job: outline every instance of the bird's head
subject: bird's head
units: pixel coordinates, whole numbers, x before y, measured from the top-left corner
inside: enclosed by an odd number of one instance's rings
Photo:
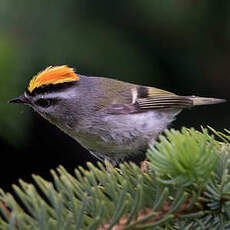
[[[65,65],[61,66],[51,66],[40,72],[35,76],[31,80],[23,95],[20,96],[9,101],[11,103],[22,103],[30,106],[37,112],[45,118],[51,122],[56,124],[63,121],[65,119],[66,121],[66,116],[70,117],[73,110],[69,108],[75,105],[73,104],[78,100],[74,100],[79,96],[76,88],[79,83],[80,77],[75,73],[73,68],[72,69]]]

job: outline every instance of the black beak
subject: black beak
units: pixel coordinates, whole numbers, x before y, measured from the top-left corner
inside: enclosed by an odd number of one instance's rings
[[[23,95],[20,96],[16,98],[14,98],[8,101],[10,103],[24,103],[28,104],[29,102],[29,100]]]

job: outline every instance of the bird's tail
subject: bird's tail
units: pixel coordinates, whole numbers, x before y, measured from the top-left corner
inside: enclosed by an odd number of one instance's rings
[[[226,102],[226,100],[225,99],[211,98],[206,97],[192,96],[188,96],[189,99],[193,101],[193,105],[195,106],[199,105],[203,105],[214,104]]]

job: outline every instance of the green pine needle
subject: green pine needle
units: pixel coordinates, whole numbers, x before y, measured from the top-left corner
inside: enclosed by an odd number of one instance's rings
[[[117,229],[121,230],[148,229],[163,229],[167,230],[192,229],[230,229],[230,223],[230,148],[228,140],[229,130],[224,135],[219,132],[211,131],[220,138],[224,138],[223,142],[216,141],[203,127],[202,132],[184,128],[180,131],[172,130],[166,130],[164,135],[159,136],[160,141],[151,145],[147,154],[148,161],[147,166],[144,170],[133,163],[122,163],[119,168],[114,168],[111,164],[98,162],[97,167],[90,163],[87,164],[87,169],[80,167],[75,170],[74,175],[70,175],[61,165],[55,170],[51,170],[53,181],[47,181],[36,175],[32,175],[36,185],[19,180],[19,185],[13,185],[14,195],[7,193],[0,189],[0,230],[38,230],[42,229],[55,230],[94,230]]]
[[[182,184],[185,186],[191,185],[193,183],[200,185],[204,185],[208,180],[217,160],[217,155],[216,150],[214,144],[214,139],[212,136],[208,136],[204,133],[199,132],[193,129],[189,129],[183,128],[181,132],[174,130],[165,130],[165,136],[161,135],[160,138],[160,142],[154,143],[151,145],[147,155],[153,169],[155,170],[159,180],[164,183],[169,184],[169,183],[176,184]]]

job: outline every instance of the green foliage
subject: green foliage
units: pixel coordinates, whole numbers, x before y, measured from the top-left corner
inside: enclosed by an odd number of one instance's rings
[[[166,137],[162,135],[160,137],[160,143],[153,144],[150,148],[148,152],[148,157],[153,167],[158,173],[159,179],[163,182],[167,183],[182,184],[185,186],[193,183],[200,184],[205,183],[209,178],[217,158],[217,155],[213,147],[214,143],[214,138],[207,135],[204,135],[208,133],[201,133],[192,129],[183,128],[181,132],[174,130],[168,131],[170,130],[165,130]]]
[[[165,135],[160,136],[160,141],[151,146],[148,152],[147,168],[141,168],[133,163],[122,163],[119,168],[115,168],[107,162],[103,165],[100,161],[97,168],[88,162],[87,169],[80,167],[75,170],[75,176],[70,175],[61,165],[56,171],[52,170],[53,182],[49,182],[37,175],[33,175],[35,185],[19,180],[19,185],[13,185],[16,197],[1,190],[0,194],[2,218],[0,220],[0,229],[20,230],[39,229],[59,230],[86,229],[92,230],[117,229],[125,230],[144,229],[199,229],[230,229],[230,179],[229,175],[230,165],[230,149],[229,144],[215,141],[213,137],[209,135],[205,129],[201,132],[191,129],[183,128],[181,132],[173,130],[166,130]]]

